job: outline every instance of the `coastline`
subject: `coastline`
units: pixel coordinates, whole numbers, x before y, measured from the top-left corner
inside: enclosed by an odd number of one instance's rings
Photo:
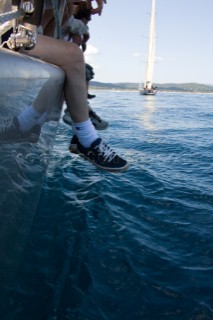
[[[155,83],[156,88],[157,86],[157,91],[158,93],[162,92],[171,93],[182,93],[209,94],[213,94],[213,85],[202,84],[198,83],[165,83],[161,84]],[[107,83],[95,81],[91,81],[90,84],[90,88],[94,90],[103,90],[124,91],[134,91],[138,91],[139,84],[137,83],[124,82],[122,83]]]
[[[100,91],[123,92],[138,92],[138,90],[137,89],[117,88],[98,87],[96,87],[91,85],[90,88],[90,90]],[[179,91],[171,90],[158,90],[157,93],[166,93],[183,94],[206,94],[213,95],[213,92],[205,91],[183,91],[177,90]]]

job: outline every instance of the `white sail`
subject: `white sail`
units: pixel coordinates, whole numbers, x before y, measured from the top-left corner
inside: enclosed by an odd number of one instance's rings
[[[152,83],[153,77],[154,62],[155,48],[155,0],[152,0],[152,4],[150,20],[149,42],[148,54],[146,70],[145,78],[144,83],[144,89],[139,91],[142,94],[154,94],[157,92],[156,91],[153,87]]]
[[[146,73],[144,87],[148,86],[146,87],[149,89],[151,89],[152,81],[153,77],[153,73],[154,55],[154,46],[155,40],[154,42],[155,34],[155,0],[152,0],[152,6],[150,22],[150,26],[149,43],[148,56]]]

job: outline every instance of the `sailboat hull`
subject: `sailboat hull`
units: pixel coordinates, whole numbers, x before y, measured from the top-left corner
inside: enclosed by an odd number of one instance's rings
[[[157,92],[157,90],[144,90],[146,89],[142,90],[139,92],[141,96],[142,95],[152,95],[152,96],[156,94]]]

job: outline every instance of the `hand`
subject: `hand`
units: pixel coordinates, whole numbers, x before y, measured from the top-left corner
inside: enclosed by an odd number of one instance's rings
[[[79,35],[73,34],[72,34],[71,38],[72,36],[72,42],[73,42],[79,46],[81,46],[83,42],[83,37]]]
[[[88,3],[88,7],[91,11],[92,14],[96,14],[101,15],[103,8],[103,3],[107,3],[107,0],[96,0],[97,4],[97,7],[95,8],[92,7],[92,0],[88,0],[87,3]]]

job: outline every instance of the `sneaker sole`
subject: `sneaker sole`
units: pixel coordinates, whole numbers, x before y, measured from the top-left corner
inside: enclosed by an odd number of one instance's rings
[[[95,129],[99,131],[106,130],[107,129],[109,125],[108,124],[104,126],[102,126],[102,127],[97,125],[92,122],[94,127],[95,127]]]
[[[74,154],[78,154],[79,156],[80,153],[77,147],[77,145],[73,144],[69,146],[69,151]]]
[[[100,169],[113,173],[118,173],[122,171],[126,171],[128,168],[129,167],[127,163],[124,167],[120,168],[118,168],[112,169],[114,168],[109,168],[103,167],[97,164],[90,159],[85,156],[85,155],[81,153],[77,147],[78,146],[73,144],[71,145],[70,145],[69,149],[70,153],[72,153],[78,155],[85,160],[89,161],[91,163]]]

